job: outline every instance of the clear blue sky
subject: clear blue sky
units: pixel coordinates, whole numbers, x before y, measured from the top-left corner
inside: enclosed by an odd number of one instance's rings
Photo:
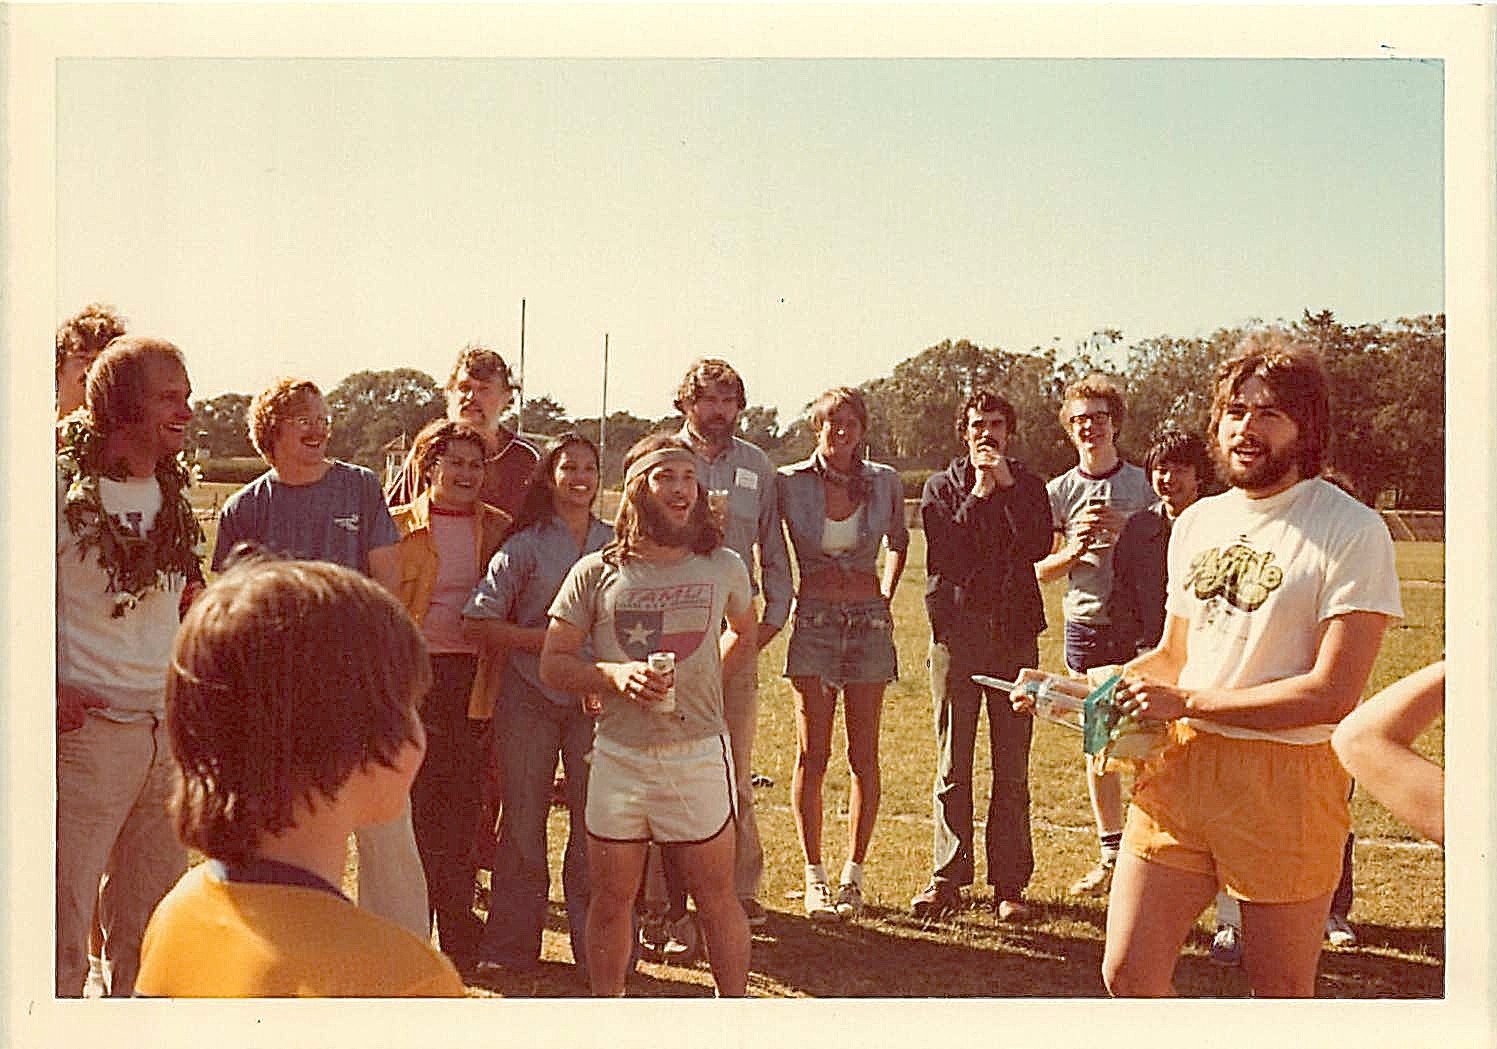
[[[611,333],[610,408],[662,416],[684,365],[695,355],[725,355],[745,373],[751,402],[775,405],[787,422],[823,387],[867,380],[946,337],[1018,350],[1117,326],[1127,338],[1191,334],[1325,306],[1354,323],[1443,310],[1442,64],[1387,60],[689,60],[597,59],[341,60],[75,59],[58,63],[58,319],[94,298],[116,303],[139,330],[162,334],[185,348],[198,393],[255,392],[279,374],[307,374],[329,388],[352,370],[415,366],[442,378],[458,346],[477,337],[516,357],[521,297],[527,299],[527,393],[553,395],[575,416],[598,412],[603,332]]]

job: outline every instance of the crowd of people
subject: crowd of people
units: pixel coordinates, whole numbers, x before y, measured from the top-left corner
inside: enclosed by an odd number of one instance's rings
[[[793,689],[798,747],[790,792],[812,922],[856,920],[881,796],[879,738],[884,689],[899,676],[891,608],[910,540],[899,474],[867,456],[868,409],[858,389],[835,386],[812,403],[813,454],[781,469],[735,432],[747,391],[728,361],[694,360],[676,391],[681,430],[648,435],[629,450],[614,523],[599,520],[600,451],[586,436],[566,432],[541,449],[501,425],[514,385],[502,356],[477,344],[462,349],[446,384],[447,414],[424,427],[386,490],[370,470],[329,457],[330,410],[311,380],[279,379],[251,400],[247,429],[268,470],[224,503],[206,580],[182,452],[192,413],[187,357],[171,342],[130,334],[114,310],[94,304],[58,328],[56,993],[165,996],[462,995],[464,976],[538,966],[550,886],[546,816],[557,794],[570,816],[561,877],[573,960],[594,995],[620,996],[641,953],[684,960],[703,945],[719,995],[746,994],[752,928],[768,921],[752,780],[760,650],[789,624],[784,674]],[[1127,404],[1115,383],[1095,375],[1066,388],[1057,412],[1078,464],[1047,483],[1007,452],[1021,421],[1001,390],[971,390],[954,423],[966,451],[927,480],[921,499],[936,765],[931,880],[909,903],[913,916],[935,921],[975,903],[974,749],[985,709],[992,761],[983,855],[997,920],[1025,922],[1034,867],[1028,776],[1039,636],[1047,627],[1039,583],[1064,579],[1065,666],[1077,682],[1116,679],[1116,714],[1167,725],[1167,744],[1138,767],[1126,811],[1116,762],[1088,758],[1084,769],[1098,834],[1099,860],[1068,891],[1108,899],[1103,981],[1113,995],[1166,995],[1185,935],[1215,897],[1221,926],[1212,957],[1241,966],[1258,995],[1310,996],[1323,934],[1349,933],[1349,769],[1423,834],[1442,836],[1440,774],[1408,746],[1443,703],[1443,663],[1397,685],[1355,713],[1387,626],[1402,614],[1391,539],[1379,516],[1324,476],[1330,440],[1328,382],[1313,353],[1276,330],[1250,335],[1217,375],[1208,433],[1160,432],[1140,467],[1118,450]],[[824,853],[823,787],[840,697],[851,780],[845,860],[834,887]],[[357,904],[342,893],[348,839],[357,847]],[[490,870],[486,920],[473,910],[478,868]],[[979,686],[974,673],[1016,682],[1009,693]]]

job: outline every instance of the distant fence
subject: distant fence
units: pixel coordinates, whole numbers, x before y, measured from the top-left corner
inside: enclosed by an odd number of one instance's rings
[[[1406,510],[1381,510],[1381,515],[1393,539],[1403,541],[1444,541],[1444,511]],[[598,508],[599,517],[610,523],[614,518],[620,494],[617,490],[606,490],[601,493]],[[921,526],[918,499],[905,499],[905,514],[908,527],[918,530]],[[216,496],[211,506],[197,508],[195,512],[200,521],[206,523],[216,519],[223,497]]]

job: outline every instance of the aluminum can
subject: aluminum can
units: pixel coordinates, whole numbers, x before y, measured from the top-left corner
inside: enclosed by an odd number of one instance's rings
[[[658,713],[666,714],[675,712],[676,706],[675,675],[675,653],[668,651],[651,652],[647,657],[648,666],[654,671],[666,677],[669,683],[665,696],[652,708]]]

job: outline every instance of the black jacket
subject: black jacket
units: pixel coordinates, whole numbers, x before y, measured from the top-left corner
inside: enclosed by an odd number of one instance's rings
[[[926,479],[920,508],[927,549],[926,603],[934,640],[945,644],[980,643],[995,639],[1030,640],[1046,628],[1044,610],[1033,564],[1051,552],[1053,533],[1051,510],[1044,483],[1016,459],[1008,461],[1016,483],[981,500],[970,495],[975,473],[966,457],[959,457],[945,470]]]
[[[1142,652],[1155,646],[1162,636],[1165,619],[1168,546],[1171,528],[1163,503],[1159,503],[1130,516],[1116,543],[1113,560],[1114,579],[1109,600],[1108,614],[1112,629],[1120,644],[1126,644],[1128,651]]]

